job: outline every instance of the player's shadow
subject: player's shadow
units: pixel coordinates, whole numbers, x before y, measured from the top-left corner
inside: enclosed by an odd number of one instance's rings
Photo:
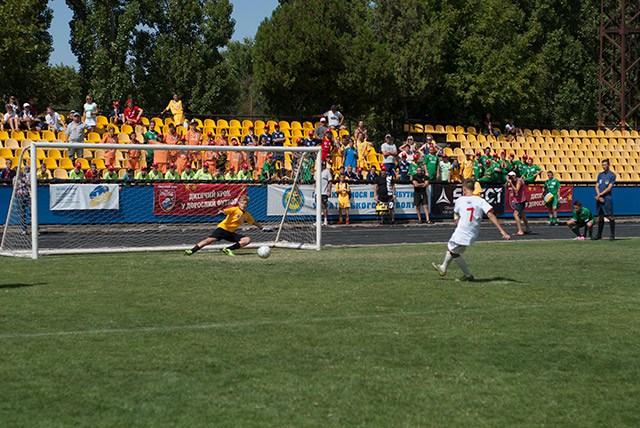
[[[4,284],[0,284],[0,289],[12,289],[29,287],[43,285],[49,285],[49,283],[43,283],[45,282],[41,283],[24,283]]]
[[[474,283],[519,283],[520,281],[504,277],[494,277],[492,278],[476,278],[471,282]]]

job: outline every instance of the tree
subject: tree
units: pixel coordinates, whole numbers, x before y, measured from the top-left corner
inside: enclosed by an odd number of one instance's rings
[[[40,80],[45,73],[52,46],[52,39],[48,32],[52,17],[52,12],[47,6],[48,0],[4,0],[0,5],[0,35],[0,58],[4,59],[0,63],[0,95],[16,94],[19,99],[30,99],[35,103],[40,96],[38,89]]]
[[[56,65],[48,67],[39,84],[39,93],[42,94],[39,98],[43,104],[41,106],[44,111],[45,104],[61,110],[80,109],[82,102],[82,88],[80,76],[74,67],[62,65]]]
[[[254,43],[252,38],[245,38],[243,42],[230,42],[226,50],[223,54],[224,59],[229,75],[231,82],[230,88],[232,97],[236,102],[231,106],[232,110],[235,114],[252,116],[261,113],[261,108],[256,109],[256,104],[260,103],[256,96],[253,77],[253,57]]]

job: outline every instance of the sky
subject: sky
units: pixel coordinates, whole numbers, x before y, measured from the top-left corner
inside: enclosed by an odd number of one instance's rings
[[[278,4],[278,0],[230,0],[234,7],[232,16],[236,21],[234,34],[231,40],[241,41],[246,37],[254,37],[258,27],[264,18],[269,17]],[[77,67],[77,62],[75,57],[71,51],[69,43],[70,36],[69,23],[72,17],[71,12],[67,6],[65,0],[50,0],[49,6],[53,11],[53,18],[50,30],[53,38],[53,51],[50,58],[50,63],[54,65],[63,64]]]

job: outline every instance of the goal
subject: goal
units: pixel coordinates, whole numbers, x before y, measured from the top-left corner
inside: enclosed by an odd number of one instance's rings
[[[209,234],[224,217],[223,208],[235,205],[242,194],[250,198],[248,210],[255,219],[273,231],[267,232],[245,224],[237,231],[253,239],[250,246],[268,246],[319,250],[321,246],[321,232],[320,167],[320,149],[294,146],[276,147],[216,146],[198,146],[155,144],[79,144],[56,142],[34,142],[20,153],[19,159],[0,243],[0,255],[37,258],[41,255],[107,252],[160,251],[187,249]],[[38,179],[37,175],[42,165],[50,167],[51,179]],[[72,161],[67,157],[71,149],[83,156]],[[204,249],[220,248],[225,244],[221,243]]]

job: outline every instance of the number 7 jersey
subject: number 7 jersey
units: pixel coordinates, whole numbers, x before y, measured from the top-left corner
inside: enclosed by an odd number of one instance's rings
[[[463,245],[467,246],[472,244],[477,240],[482,222],[483,216],[492,210],[493,208],[487,201],[480,197],[476,196],[461,196],[455,203],[454,214],[458,221],[457,226],[450,240],[459,245]]]

